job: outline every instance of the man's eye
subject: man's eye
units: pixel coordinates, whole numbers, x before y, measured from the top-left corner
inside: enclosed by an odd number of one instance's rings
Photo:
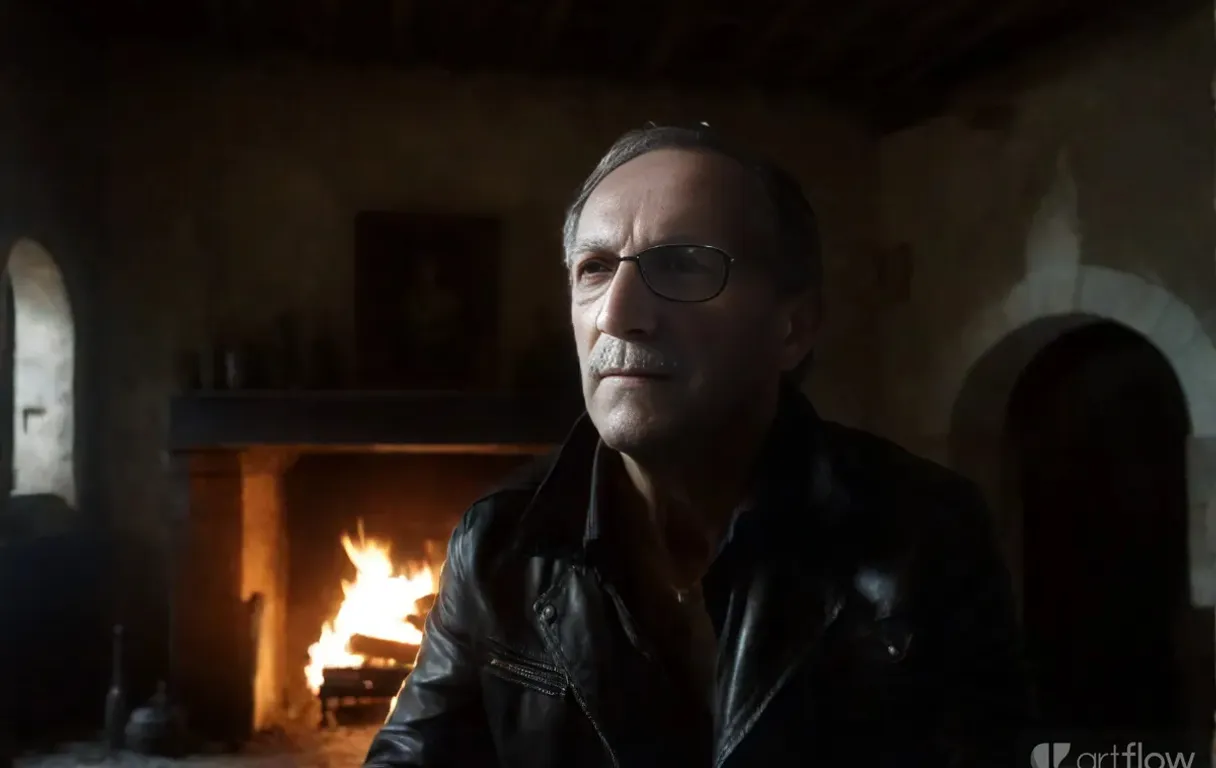
[[[576,275],[581,278],[586,277],[592,277],[611,272],[611,266],[600,260],[590,260],[579,264],[576,270]]]

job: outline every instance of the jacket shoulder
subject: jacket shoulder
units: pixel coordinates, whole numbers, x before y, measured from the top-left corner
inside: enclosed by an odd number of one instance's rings
[[[553,464],[556,451],[525,464],[508,475],[494,487],[475,500],[465,512],[453,532],[448,547],[448,560],[455,558],[467,562],[506,546],[517,529],[517,525]]]
[[[999,561],[995,523],[978,486],[961,475],[937,463],[914,454],[891,441],[863,431],[832,424],[828,429],[828,447],[835,476],[848,502],[850,530],[877,551],[919,552],[926,572],[951,581],[959,573],[970,574],[977,557],[986,563]]]
[[[892,441],[862,430],[825,421],[824,428],[826,448],[836,471],[852,490],[868,496],[878,494],[903,506],[914,500],[927,505],[952,509],[983,509],[984,505],[978,486],[956,472],[926,458],[916,455]]]

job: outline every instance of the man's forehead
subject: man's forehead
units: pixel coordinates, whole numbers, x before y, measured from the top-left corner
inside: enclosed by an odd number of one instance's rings
[[[755,183],[741,166],[729,158],[711,153],[682,150],[656,150],[629,161],[605,177],[588,198],[578,225],[578,234],[597,237],[607,234],[601,231],[621,227],[633,229],[654,227],[675,230],[663,233],[663,237],[676,237],[675,231],[682,232],[689,238],[695,234],[738,234],[755,208],[756,195]]]

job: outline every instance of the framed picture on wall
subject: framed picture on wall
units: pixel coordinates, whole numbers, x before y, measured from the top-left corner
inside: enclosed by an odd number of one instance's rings
[[[385,211],[359,212],[355,222],[355,310],[357,370],[360,388],[396,390],[472,390],[494,388],[498,366],[498,312],[501,245],[500,221],[484,217]]]

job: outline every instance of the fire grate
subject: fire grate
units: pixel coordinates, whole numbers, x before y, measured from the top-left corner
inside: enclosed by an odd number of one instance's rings
[[[353,635],[348,644],[351,652],[367,658],[370,662],[363,665],[346,667],[325,667],[322,672],[322,682],[317,694],[321,704],[322,727],[326,726],[340,710],[389,702],[397,696],[404,681],[413,667],[418,651],[418,646],[359,635]]]
[[[405,679],[413,668],[409,666],[326,668],[323,672],[323,681],[317,695],[321,705],[321,728],[327,727],[334,721],[337,714],[344,710],[371,705],[389,704],[397,695]]]

